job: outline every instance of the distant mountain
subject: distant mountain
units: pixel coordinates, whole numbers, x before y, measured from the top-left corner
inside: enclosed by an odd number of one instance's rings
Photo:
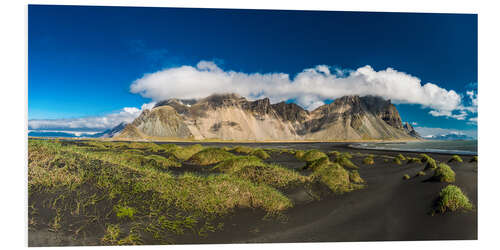
[[[310,112],[295,104],[282,102],[271,105],[269,98],[251,101],[236,94],[215,94],[203,99],[197,100],[187,100],[171,99],[160,102],[151,110],[145,110],[131,123],[124,126],[119,132],[115,132],[113,137],[120,138],[136,139],[175,138],[238,140],[347,140],[370,139],[406,139],[418,137],[418,135],[409,124],[403,125],[396,107],[388,100],[372,96],[345,96],[337,99],[332,103],[321,106]]]
[[[464,134],[452,133],[447,134],[435,135],[426,137],[426,139],[439,140],[475,140],[475,138],[468,136]]]
[[[93,137],[110,138],[111,138],[120,133],[125,128],[126,124],[127,123],[123,122],[118,125],[110,129],[104,131],[100,133],[94,135]]]

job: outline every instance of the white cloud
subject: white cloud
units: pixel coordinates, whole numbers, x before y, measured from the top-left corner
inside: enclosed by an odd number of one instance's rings
[[[70,119],[56,119],[34,120],[28,120],[28,126],[30,130],[60,130],[79,131],[77,130],[86,131],[100,131],[114,127],[123,122],[130,123],[145,109],[151,109],[155,103],[142,104],[141,110],[135,107],[126,107],[118,112],[102,116],[86,117]]]
[[[293,99],[300,105],[311,110],[322,104],[324,100],[337,98],[347,95],[375,95],[390,99],[396,103],[418,104],[431,109],[431,115],[447,116],[457,119],[465,119],[463,113],[453,114],[453,111],[460,111],[462,97],[453,90],[447,90],[432,83],[422,84],[420,79],[411,75],[388,68],[384,70],[376,71],[371,66],[365,66],[353,71],[334,69],[335,74],[331,73],[329,66],[319,65],[314,68],[305,69],[291,79],[287,73],[246,73],[231,71],[224,71],[213,62],[201,61],[195,67],[189,66],[183,66],[165,69],[151,74],[147,74],[133,82],[130,87],[131,93],[138,93],[144,97],[158,101],[171,98],[192,99],[202,98],[214,93],[221,93],[234,92],[251,99],[269,97],[274,102]]]

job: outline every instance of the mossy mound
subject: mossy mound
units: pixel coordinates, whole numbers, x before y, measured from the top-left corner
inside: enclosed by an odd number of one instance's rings
[[[349,171],[349,179],[352,183],[356,183],[360,184],[365,182],[361,177],[359,174],[360,173],[356,170],[351,170],[353,171]]]
[[[419,171],[417,174],[417,176],[424,176],[427,174],[423,171]]]
[[[396,157],[393,159],[393,162],[398,165],[401,165],[402,163],[400,158]]]
[[[416,157],[407,157],[407,162],[408,164],[415,163],[421,163],[421,159]]]
[[[355,169],[359,168],[347,157],[341,154],[341,155],[334,160],[335,163],[337,163],[346,168]]]
[[[261,184],[265,184],[277,188],[285,188],[302,183],[306,182],[308,178],[299,174],[294,171],[275,164],[265,164],[260,158],[253,156],[235,156],[218,164],[213,168],[240,179],[250,180],[250,181]]]
[[[308,162],[317,160],[318,159],[325,157],[327,157],[327,155],[323,152],[318,150],[312,149],[314,150],[309,150],[305,152],[301,158],[301,160]]]
[[[463,162],[462,158],[458,155],[453,155],[452,158],[447,162],[459,162],[459,163]]]
[[[403,175],[403,179],[406,180],[410,179],[410,176],[408,174],[404,174],[406,175]]]
[[[437,162],[432,158],[428,156],[426,157],[421,158],[423,163],[424,161],[426,164],[425,168],[424,168],[425,170],[430,169],[436,169],[438,166]]]
[[[234,156],[234,155],[228,152],[218,148],[207,148],[195,154],[187,161],[189,164],[198,165],[203,165],[201,166],[215,164],[230,158]]]
[[[363,164],[368,165],[373,165],[375,163],[373,158],[371,157],[367,157],[363,159]]]
[[[263,160],[270,158],[270,155],[265,151],[267,150],[261,149],[260,148],[255,150],[250,154],[258,157],[261,159],[265,159]]]
[[[171,151],[174,156],[178,159],[184,161],[189,159],[194,155],[199,152],[203,150],[204,148],[203,146],[199,144],[194,144],[196,145],[186,146],[188,147],[173,146]]]
[[[433,176],[432,178],[437,181],[451,183],[455,181],[455,173],[448,165],[444,163],[440,163],[436,169],[435,168]]]
[[[434,211],[442,214],[446,212],[465,211],[471,211],[474,207],[467,196],[464,194],[460,188],[454,185],[448,185],[440,191],[440,192],[436,207]]]
[[[478,156],[473,156],[470,161],[472,164],[472,162],[476,162],[477,164],[478,160]]]
[[[401,161],[405,161],[406,159],[406,157],[401,154],[399,154],[395,157],[397,158]]]
[[[329,151],[327,155],[329,156],[336,157],[338,157],[340,154],[340,152],[336,151],[331,151],[330,152]]]
[[[342,193],[347,192],[353,190],[353,186],[350,180],[349,175],[349,171],[345,170],[340,164],[334,163],[330,163],[332,164],[323,165],[316,168],[312,175],[311,175],[313,179],[318,181],[324,184],[332,191],[336,193]]]
[[[246,146],[237,146],[235,147],[231,150],[231,151],[235,153],[242,154],[247,154],[247,155],[252,153],[254,150],[253,148]]]

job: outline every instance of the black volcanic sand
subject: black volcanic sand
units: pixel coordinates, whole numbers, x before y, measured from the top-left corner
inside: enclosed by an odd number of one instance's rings
[[[418,153],[357,149],[351,148],[345,143],[290,143],[284,145],[280,143],[249,143],[244,146],[267,148],[317,149],[327,152],[333,150],[352,153],[353,157],[352,161],[359,167],[358,171],[367,184],[367,188],[340,195],[330,195],[318,201],[301,200],[292,208],[285,212],[284,218],[265,218],[264,212],[246,209],[237,211],[231,216],[222,220],[225,226],[223,231],[213,233],[202,239],[189,237],[175,241],[179,244],[217,243],[275,243],[298,242],[371,241],[441,240],[477,240],[477,211],[446,213],[442,215],[431,215],[432,208],[441,189],[449,184],[430,181],[434,170],[427,170],[425,176],[417,176],[418,172],[424,169],[424,163],[407,163],[403,160],[401,165],[397,165],[389,158],[387,163],[384,156],[395,156],[400,153],[408,157],[418,157]],[[463,163],[448,162],[451,156],[447,154],[427,153],[437,161],[446,163],[456,172],[456,180],[453,184],[459,186],[477,208],[477,163],[470,163],[472,156],[462,155]],[[287,167],[298,169],[304,166],[304,162],[297,161],[291,154],[273,153],[268,162],[275,162]],[[366,165],[361,163],[366,154],[374,154],[375,165]],[[217,143],[200,143],[205,146],[222,146]],[[242,144],[236,143],[222,143],[229,147]],[[405,174],[410,176],[410,180],[402,180]],[[302,190],[297,190],[299,197]]]
[[[315,201],[302,189],[289,190],[285,193],[295,202],[294,207],[288,210],[279,218],[268,218],[262,210],[238,209],[231,215],[220,219],[224,224],[223,230],[212,233],[203,238],[188,233],[172,240],[177,244],[232,243],[268,243],[305,242],[366,241],[444,240],[477,240],[477,211],[446,213],[442,215],[431,215],[432,209],[440,191],[447,183],[434,182],[429,180],[434,170],[427,170],[425,176],[417,176],[418,172],[424,169],[424,163],[407,163],[403,160],[401,165],[395,164],[391,158],[401,153],[407,157],[418,157],[418,153],[356,149],[348,147],[348,143],[198,143],[204,146],[229,147],[240,145],[254,147],[302,150],[317,149],[327,152],[333,150],[352,153],[352,162],[357,165],[360,175],[366,182],[367,186],[363,189],[339,195],[329,194]],[[459,186],[477,208],[477,163],[470,163],[472,156],[462,155],[463,163],[447,162],[452,156],[447,154],[427,153],[437,161],[447,163],[456,172],[456,180],[453,184]],[[283,166],[299,170],[306,165],[288,153],[271,152],[271,158],[265,161],[277,163]],[[48,240],[52,236],[39,233],[35,235],[30,232],[29,242],[32,247]],[[195,171],[202,174],[209,173],[210,166],[201,169],[197,166],[184,165],[174,172],[179,174],[185,171]],[[361,163],[368,153],[374,155],[375,165],[366,165]],[[193,143],[174,142],[174,144],[185,146]],[[76,245],[95,245],[89,242],[81,242]],[[410,180],[402,180],[405,174],[410,176]]]

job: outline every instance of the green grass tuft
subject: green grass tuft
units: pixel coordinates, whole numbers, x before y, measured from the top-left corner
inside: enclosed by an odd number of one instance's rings
[[[366,182],[361,178],[362,177],[358,174],[360,173],[356,170],[351,170],[353,171],[349,171],[349,180],[354,183],[358,183],[358,184]]]
[[[247,155],[252,153],[254,150],[253,148],[246,146],[237,146],[232,149],[232,150],[234,153],[243,154],[247,154]]]
[[[120,219],[126,218],[131,219],[133,219],[136,212],[136,209],[132,207],[117,205],[119,206],[115,206],[116,214],[116,216]]]
[[[406,159],[406,157],[401,154],[399,154],[395,157],[397,158],[401,161],[405,161]]]
[[[373,157],[366,157],[365,159],[364,157],[363,163],[366,165],[373,165],[375,163]]]
[[[317,160],[318,159],[325,157],[327,157],[327,155],[321,151],[314,149],[313,150],[309,150],[305,152],[301,158],[301,160],[308,162]]]
[[[470,161],[471,162],[476,162],[477,164],[478,160],[478,156],[473,156]]]
[[[218,148],[207,148],[195,154],[187,161],[189,164],[198,165],[204,166],[207,165],[215,164],[230,158],[234,155],[230,153]]]
[[[404,174],[406,175],[403,175],[403,179],[406,180],[410,179],[410,176],[408,174]]]
[[[407,157],[407,162],[408,164],[415,163],[421,163],[421,159],[420,158],[412,157]]]
[[[402,163],[400,158],[396,157],[393,159],[393,162],[398,165],[401,165]]]
[[[455,181],[455,173],[448,165],[444,163],[440,163],[436,169],[434,170],[433,179],[434,179],[441,182],[446,182],[451,183]]]
[[[473,210],[474,206],[469,200],[469,198],[464,194],[460,188],[454,185],[448,185],[440,191],[440,192],[436,208],[435,207],[435,212],[443,214],[448,211],[453,212],[461,210],[464,211],[468,211]]]
[[[340,152],[336,151],[331,151],[330,152],[329,151],[327,155],[329,156],[336,157],[338,157],[340,154]]]
[[[417,174],[417,176],[424,176],[427,174],[423,171],[419,171]]]
[[[333,161],[336,163],[337,163],[346,168],[355,169],[359,168],[353,163],[352,162],[349,158],[342,154]]]
[[[266,159],[270,158],[270,155],[263,149],[259,149],[261,148],[254,150],[251,154],[265,160]]]
[[[452,158],[447,162],[459,162],[459,163],[463,162],[462,158],[458,155],[453,155]]]

